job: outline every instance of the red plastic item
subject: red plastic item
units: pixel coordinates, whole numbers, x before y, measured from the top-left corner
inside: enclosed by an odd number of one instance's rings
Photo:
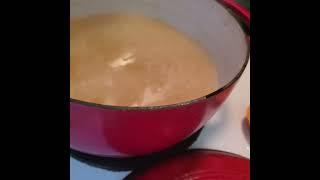
[[[172,158],[165,160],[145,169],[135,171],[127,177],[126,176],[125,180],[250,180],[250,160],[236,155],[224,152],[219,151],[207,150],[191,150],[187,152]]]

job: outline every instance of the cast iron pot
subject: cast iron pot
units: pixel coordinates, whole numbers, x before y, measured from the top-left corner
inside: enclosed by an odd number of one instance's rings
[[[200,98],[185,102],[161,106],[145,107],[126,107],[105,105],[82,101],[70,98],[70,148],[80,152],[97,156],[122,158],[127,157],[142,156],[163,150],[185,139],[202,127],[216,112],[229,95],[242,74],[249,60],[249,44],[248,39],[235,17],[227,10],[226,6],[242,16],[249,26],[250,13],[233,1],[196,0],[70,0],[71,17],[87,16],[93,14],[118,12],[137,13],[159,19],[169,24],[196,41],[214,57],[219,77],[220,88]],[[195,74],[195,81],[198,76]]]

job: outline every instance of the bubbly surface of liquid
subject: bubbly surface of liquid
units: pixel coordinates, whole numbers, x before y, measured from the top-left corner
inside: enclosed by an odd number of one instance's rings
[[[217,73],[213,62],[209,57],[204,50],[199,47],[196,43],[170,26],[160,21],[138,15],[111,14],[107,15],[98,15],[81,18],[71,19],[70,24],[71,29],[70,82],[70,95],[72,99],[107,105],[126,106],[153,106],[173,104],[179,103],[202,97],[212,92],[218,88]]]

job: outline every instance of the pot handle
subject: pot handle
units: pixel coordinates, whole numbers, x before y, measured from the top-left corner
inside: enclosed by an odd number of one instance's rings
[[[221,4],[230,9],[240,17],[244,22],[246,26],[250,29],[250,11],[238,3],[234,0],[218,0]],[[249,43],[250,41],[250,34],[248,35]],[[249,33],[250,33],[251,32],[247,32]]]

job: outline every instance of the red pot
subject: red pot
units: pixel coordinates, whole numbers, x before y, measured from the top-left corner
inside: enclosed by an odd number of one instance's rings
[[[208,51],[209,55],[214,53],[215,60],[218,70],[220,84],[223,84],[218,90],[198,99],[178,104],[150,107],[125,107],[102,105],[70,99],[70,147],[75,150],[88,154],[109,157],[127,157],[145,155],[165,149],[185,139],[203,126],[215,113],[231,92],[234,86],[243,72],[249,60],[249,44],[242,29],[236,20],[222,5],[215,1],[199,0],[200,1],[188,0],[163,0],[159,1],[153,0],[71,0],[71,17],[100,13],[121,11],[130,12],[138,12],[148,16],[159,18],[175,27],[197,41]],[[225,1],[223,2],[248,20],[250,19],[250,15],[231,1]]]

